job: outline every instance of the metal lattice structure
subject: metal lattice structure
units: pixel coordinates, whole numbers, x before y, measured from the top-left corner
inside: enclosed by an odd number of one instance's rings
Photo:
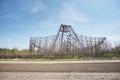
[[[87,50],[94,51],[95,48],[96,50],[96,48],[101,46],[103,43],[104,45],[104,43],[106,39],[106,37],[89,37],[75,33],[75,32],[72,27],[71,25],[65,25],[61,24],[59,29],[57,33],[57,35],[48,36],[44,37],[31,37],[30,40],[30,47],[29,45],[30,54],[44,54],[48,53],[55,54],[80,54],[82,51]]]

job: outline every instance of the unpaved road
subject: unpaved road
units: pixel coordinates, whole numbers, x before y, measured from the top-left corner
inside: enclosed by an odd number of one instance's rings
[[[95,73],[97,72],[91,73],[92,72],[86,73],[71,72],[61,72],[63,73],[59,72],[0,72],[0,80],[120,80],[120,73],[112,73],[114,72],[110,73]]]
[[[24,61],[20,62],[16,61],[0,61],[0,80],[120,80],[120,60],[105,60],[99,61],[99,60],[97,61],[62,61],[64,62],[60,61],[37,62],[28,62]]]
[[[56,61],[40,62],[8,62],[0,61],[0,71],[3,72],[120,72],[120,60],[101,60],[103,61],[99,60],[101,61],[97,60],[99,61],[62,61],[64,62],[60,61]]]

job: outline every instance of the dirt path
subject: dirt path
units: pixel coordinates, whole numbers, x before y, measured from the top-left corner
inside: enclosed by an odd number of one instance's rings
[[[50,61],[46,62],[7,62],[1,61],[0,64],[0,71],[5,72],[120,72],[120,60],[110,60],[106,61],[102,60],[103,61],[62,61],[64,62],[60,61],[52,61],[48,62]]]

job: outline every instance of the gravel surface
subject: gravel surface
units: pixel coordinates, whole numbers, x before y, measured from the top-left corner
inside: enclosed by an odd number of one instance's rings
[[[114,72],[106,73],[94,73],[96,72],[92,73],[93,72],[86,73],[72,72],[0,72],[0,80],[120,80],[120,73],[115,72],[114,74]]]
[[[5,61],[7,62],[2,62],[1,60],[0,65],[0,71],[3,72],[11,72],[9,71],[14,72],[120,72],[120,60],[103,60],[101,61],[62,61],[64,62],[60,61],[52,61],[48,62],[50,61],[46,62],[48,61],[42,62],[9,62]]]

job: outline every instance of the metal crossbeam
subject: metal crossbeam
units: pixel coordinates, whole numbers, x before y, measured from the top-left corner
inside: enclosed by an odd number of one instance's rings
[[[90,37],[82,35],[80,35],[76,33],[75,32],[72,27],[71,25],[65,25],[61,24],[59,29],[56,35],[49,36],[43,37],[31,37],[30,40],[30,47],[29,45],[30,54],[43,54],[47,53],[56,54],[71,54],[80,53],[83,48],[85,49],[86,48],[90,48],[88,49],[95,48],[98,46],[101,46],[103,43],[104,45],[104,43],[106,39],[106,37]]]

